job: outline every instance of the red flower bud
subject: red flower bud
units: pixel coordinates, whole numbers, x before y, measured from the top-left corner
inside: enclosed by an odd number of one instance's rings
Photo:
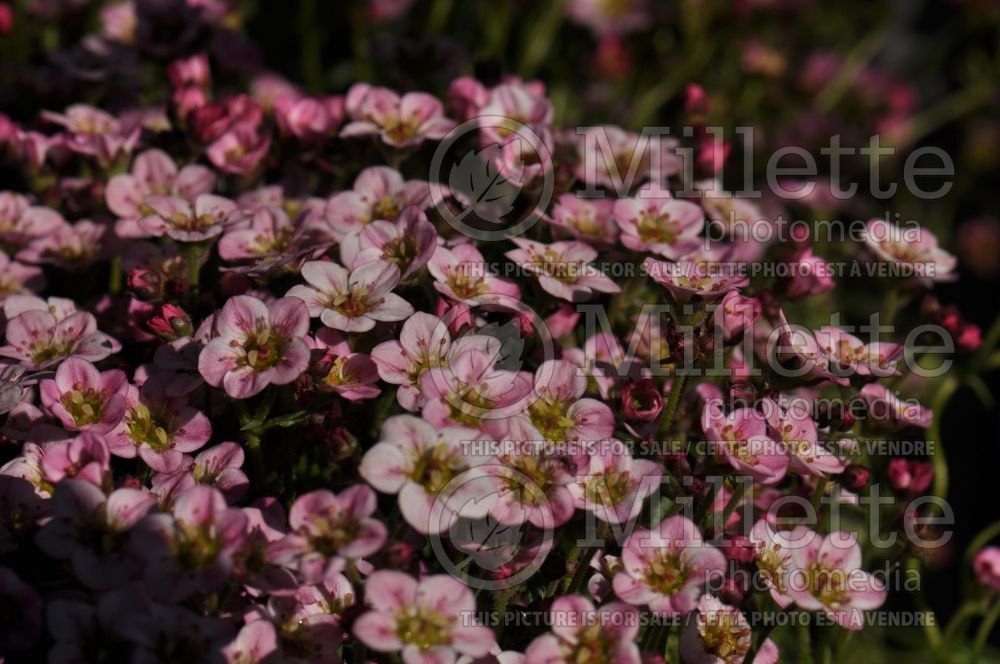
[[[852,491],[859,491],[867,486],[870,478],[870,470],[863,466],[855,464],[851,464],[839,475],[838,480],[842,486]]]
[[[628,384],[623,388],[621,397],[624,415],[627,419],[648,422],[655,420],[661,413],[663,406],[663,400],[660,391],[651,379],[645,378]]]

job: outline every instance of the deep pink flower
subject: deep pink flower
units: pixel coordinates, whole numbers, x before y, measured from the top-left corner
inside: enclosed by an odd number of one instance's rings
[[[648,378],[643,378],[638,381],[628,382],[622,389],[621,396],[623,415],[630,420],[644,422],[652,422],[661,414],[663,406],[663,398],[654,381]]]
[[[796,253],[787,266],[790,276],[784,286],[784,291],[787,296],[792,299],[825,293],[835,288],[836,284],[833,278],[834,268],[825,260],[813,254],[811,247],[807,246]]]
[[[613,215],[621,231],[621,243],[634,251],[656,253],[674,261],[694,252],[701,244],[699,236],[704,226],[704,212],[694,203],[672,198],[668,191],[657,186],[648,186],[639,190],[635,197],[619,200],[614,204]]]
[[[548,245],[523,238],[512,238],[518,249],[507,252],[506,256],[527,271],[536,275],[543,290],[554,296],[571,302],[584,301],[590,298],[595,291],[601,293],[619,293],[621,289],[611,278],[603,274],[598,268],[591,264],[598,256],[598,252],[586,243],[573,241],[554,242]]]
[[[400,276],[399,268],[395,265],[378,261],[367,263],[351,271],[338,264],[327,261],[313,261],[303,264],[301,272],[308,285],[297,285],[288,291],[287,298],[297,298],[306,304],[310,316],[320,318],[323,324],[334,329],[350,332],[362,332],[372,329],[378,321],[396,321],[405,319],[414,313],[412,306],[401,297],[391,292],[398,285]]]
[[[838,328],[825,326],[815,332],[814,335],[820,346],[828,354],[830,371],[839,376],[849,376],[853,374],[882,378],[901,374],[896,365],[904,350],[902,344],[883,342],[874,342],[866,344],[856,337]]]
[[[96,318],[88,312],[75,312],[60,320],[50,311],[32,310],[21,313],[8,322],[6,330],[7,345],[0,347],[0,356],[16,359],[28,369],[39,369],[50,368],[71,357],[78,357],[95,363],[119,351],[121,347],[118,341],[97,330]]]
[[[395,222],[406,208],[413,207],[422,210],[431,202],[428,182],[412,180],[405,182],[398,171],[384,166],[374,166],[363,169],[354,181],[352,189],[333,195],[327,203],[324,218],[333,235],[338,239],[354,233],[359,233],[370,223],[377,220]]]
[[[715,311],[715,323],[721,329],[723,336],[727,341],[735,339],[748,330],[752,329],[761,312],[761,302],[756,298],[743,296],[737,291],[730,291],[725,295]]]
[[[655,531],[640,529],[632,533],[625,542],[622,552],[623,570],[614,576],[613,583],[615,592],[623,601],[636,606],[647,605],[650,610],[669,617],[686,614],[695,608],[705,586],[725,573],[726,565],[725,557],[718,549],[704,541],[696,525],[686,517],[678,515],[664,519]]]
[[[240,122],[225,132],[208,147],[206,153],[210,161],[220,170],[237,175],[248,175],[256,169],[267,153],[272,139],[269,134],[259,132],[256,126],[248,122]]]
[[[212,427],[208,418],[201,412],[188,404],[185,396],[170,397],[166,393],[166,388],[169,383],[169,375],[160,374],[149,379],[139,388],[129,385],[125,394],[126,410],[124,417],[116,427],[105,435],[113,455],[130,459],[138,456],[153,469],[162,473],[170,473],[180,469],[184,460],[183,453],[196,451],[205,445],[211,437]]]
[[[355,636],[371,649],[384,653],[400,652],[404,664],[451,664],[458,655],[483,656],[489,653],[495,642],[492,631],[474,621],[476,602],[472,591],[458,581],[446,575],[432,575],[418,581],[404,573],[382,570],[372,574],[365,583],[365,600],[372,609],[358,618],[353,629]]]
[[[598,519],[610,523],[625,523],[636,517],[643,508],[645,500],[659,486],[663,472],[659,463],[643,459],[634,459],[623,443],[614,439],[592,441],[590,450],[585,453],[585,461],[578,472],[576,481],[571,487],[578,508],[590,510]]]
[[[569,487],[573,480],[565,459],[543,441],[531,440],[529,433],[499,442],[497,454],[481,469],[493,479],[496,501],[491,510],[491,516],[502,524],[515,526],[527,522],[539,528],[548,529],[559,527],[571,518],[575,510],[574,497]]]
[[[865,626],[863,611],[880,607],[885,601],[887,592],[882,582],[873,576],[861,570],[862,556],[861,547],[853,533],[836,532],[825,536],[816,535],[805,542],[792,548],[793,569],[788,579],[788,592],[797,606],[808,611],[823,611],[845,629],[860,630]]]
[[[199,52],[190,56],[176,59],[169,63],[167,67],[167,73],[172,85],[176,88],[186,86],[211,87],[211,70],[207,55],[203,52]]]
[[[399,507],[406,521],[419,532],[435,534],[447,530],[459,515],[472,518],[485,516],[490,506],[482,499],[492,490],[490,481],[480,481],[473,470],[457,488],[448,486],[453,479],[482,463],[485,459],[478,447],[485,447],[487,440],[478,430],[460,427],[436,428],[423,419],[408,415],[398,415],[388,418],[382,428],[380,441],[364,455],[359,470],[361,476],[380,492],[399,495]],[[449,494],[440,495],[445,488],[450,488]]]
[[[43,406],[70,431],[93,431],[103,434],[118,425],[125,413],[125,396],[128,386],[126,375],[121,370],[109,370],[101,373],[88,361],[74,357],[63,362],[57,370],[54,379],[41,381],[39,388]]]
[[[831,357],[826,348],[830,343],[831,336],[824,336],[822,340],[812,331],[802,326],[789,324],[783,311],[778,310],[779,325],[772,332],[767,340],[767,358],[775,357],[775,361],[771,368],[782,376],[801,379],[813,382],[831,381],[843,385],[849,385],[849,379],[831,371]]]
[[[933,466],[929,461],[901,458],[891,459],[886,470],[890,485],[894,490],[915,495],[921,494],[931,486],[934,476]]]
[[[108,495],[92,483],[78,479],[65,479],[57,484],[52,503],[54,516],[38,533],[36,541],[45,554],[54,558],[69,560],[75,575],[87,587],[102,590],[120,587],[138,572],[126,546],[129,530],[156,505],[156,496],[144,490],[128,488],[118,489]]]
[[[589,660],[622,664],[639,664],[642,660],[636,641],[641,621],[639,613],[633,606],[619,602],[611,602],[596,609],[590,600],[578,595],[566,595],[555,599],[550,610],[552,631],[536,638],[528,645],[525,654],[524,664],[571,664]]]
[[[326,490],[319,490],[304,494],[297,498],[290,511],[289,522],[292,532],[268,548],[268,558],[273,562],[294,568],[303,582],[311,584],[318,583],[343,570],[348,562],[374,554],[385,544],[387,533],[385,525],[372,517],[377,505],[375,492],[368,485],[356,484],[336,494]]]
[[[689,617],[688,624],[680,638],[680,653],[687,664],[742,664],[752,645],[752,632],[748,621],[739,609],[724,604],[710,594],[701,597],[697,605],[696,614]],[[778,662],[779,652],[777,646],[771,639],[767,639],[758,649],[751,661],[755,664],[774,664]]]
[[[144,205],[149,208],[148,214],[140,219],[138,224],[141,229],[153,237],[161,237],[165,235],[179,242],[200,242],[218,236],[223,232],[226,219],[236,208],[235,204],[228,199],[210,194],[200,194],[192,202],[176,196],[151,196],[145,199]]]
[[[309,315],[305,305],[296,298],[283,298],[266,305],[255,297],[241,295],[229,299],[215,318],[215,336],[201,352],[198,363],[199,372],[210,385],[224,388],[227,394],[234,398],[244,399],[260,392],[269,384],[283,385],[292,382],[308,367],[309,349],[303,338],[308,333]]]
[[[330,114],[328,108],[321,99],[309,97],[299,97],[295,98],[286,96],[277,98],[274,104],[275,119],[280,130],[283,134],[292,136],[306,143],[314,143],[320,141],[330,135],[335,128],[335,120]]]
[[[356,109],[351,109],[353,120],[342,128],[341,133],[343,137],[378,135],[385,144],[400,148],[418,145],[424,141],[442,139],[456,124],[445,117],[441,102],[431,95],[420,92],[407,93],[401,96],[389,89],[378,87],[366,87]]]
[[[977,579],[980,584],[990,590],[996,592],[1000,592],[1000,547],[994,546],[987,546],[978,551],[973,561],[973,568]]]

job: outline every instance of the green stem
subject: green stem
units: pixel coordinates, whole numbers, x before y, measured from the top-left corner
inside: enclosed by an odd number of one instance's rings
[[[660,437],[665,438],[673,422],[686,379],[685,375],[674,375],[671,385],[671,389],[664,410],[663,418],[659,429]]]
[[[822,498],[825,492],[828,481],[826,477],[820,476],[811,498],[811,503],[812,509],[816,517],[816,526],[818,526],[820,520],[819,516],[820,514]]]
[[[804,619],[798,623],[798,646],[799,660],[800,664],[813,664],[810,637],[810,626],[808,620]]]
[[[981,653],[985,645],[994,625],[1000,617],[1000,595],[994,601],[993,605],[982,622],[976,634],[973,644],[973,650],[976,655]]]
[[[733,480],[736,485],[723,511],[721,522],[723,529],[738,505],[742,500],[748,489],[753,484],[752,479],[746,478],[750,481],[743,481],[740,476],[734,476]]]
[[[929,644],[932,649],[936,649],[941,646],[942,640],[941,632],[935,620],[924,620],[924,627]],[[925,613],[933,613],[933,612],[923,593],[922,589],[918,588],[913,595],[914,602],[919,610]],[[919,560],[915,557],[911,557],[906,560],[905,565],[906,570],[920,573],[919,566]]]
[[[590,563],[597,551],[597,547],[587,547],[583,552],[577,562],[577,565],[573,575],[565,591],[570,594],[579,592],[589,571]]]
[[[981,602],[976,600],[971,600],[962,604],[950,620],[945,628],[940,646],[952,643],[956,636],[964,631],[965,625],[970,618],[983,613],[983,608]]]

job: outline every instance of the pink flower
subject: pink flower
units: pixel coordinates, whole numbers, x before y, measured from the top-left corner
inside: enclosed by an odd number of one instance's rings
[[[284,96],[277,99],[274,105],[275,119],[280,131],[285,135],[291,135],[306,143],[316,143],[331,134],[335,128],[334,119],[330,114],[326,105],[319,99],[308,97],[299,97],[295,98]]]
[[[60,320],[50,311],[32,310],[21,313],[8,322],[6,330],[7,345],[0,347],[0,356],[16,359],[28,369],[39,369],[50,368],[71,357],[76,357],[96,363],[119,351],[121,346],[117,341],[97,330],[96,320],[92,314],[85,312],[75,312]]]
[[[955,278],[954,271],[957,261],[954,256],[940,248],[936,238],[929,230],[912,225],[905,227],[892,226],[883,219],[875,218],[868,222],[864,239],[866,246],[874,252],[878,258],[884,261],[905,266],[913,270],[912,274],[907,274],[902,276],[913,276],[922,281],[947,281]]]
[[[704,214],[700,207],[690,202],[672,198],[667,190],[654,186],[641,188],[635,197],[619,200],[614,204],[613,215],[621,231],[621,243],[634,251],[655,253],[670,259],[676,260],[691,253],[698,248],[701,242],[698,237],[704,226]]]
[[[105,257],[108,226],[87,220],[81,220],[71,224],[63,224],[50,234],[36,239],[17,255],[22,260],[37,264],[52,264],[66,270],[77,270],[89,266]]]
[[[350,265],[353,269],[365,264],[373,262],[389,263],[397,266],[401,273],[401,281],[404,281],[425,266],[435,252],[437,244],[437,232],[424,213],[417,208],[408,207],[395,222],[377,220],[366,226],[359,236],[347,236],[341,243],[341,251],[346,265]],[[348,249],[355,237],[357,244],[349,251],[354,255],[347,258]]]
[[[752,645],[752,632],[747,619],[739,609],[724,604],[714,597],[707,594],[702,596],[698,602],[696,614],[690,617],[680,640],[680,652],[685,663],[692,664],[742,664]],[[767,639],[759,648],[752,660],[753,664],[776,664],[779,654],[777,646],[771,639]]]
[[[489,100],[489,91],[477,80],[470,76],[460,76],[449,83],[446,103],[449,114],[461,123],[477,115],[479,111]]]
[[[754,524],[749,535],[755,549],[755,563],[771,597],[779,607],[785,608],[794,600],[788,593],[789,575],[795,564],[792,557],[792,550],[797,546],[801,546],[804,539],[808,537],[810,532],[805,526],[797,526],[789,532],[777,531],[768,522],[766,518],[762,518]]]
[[[276,662],[280,655],[277,632],[273,624],[266,620],[257,620],[246,624],[241,628],[236,638],[222,649],[222,653],[228,664],[267,664],[271,662]]]
[[[179,242],[201,242],[217,236],[223,232],[226,219],[236,208],[235,204],[228,199],[208,194],[200,194],[192,202],[176,196],[151,196],[146,199],[144,205],[149,208],[149,213],[138,221],[138,226],[152,237],[161,237],[165,235]]]
[[[395,222],[406,208],[415,207],[422,210],[430,203],[430,190],[427,182],[413,180],[405,182],[398,171],[384,166],[375,166],[363,169],[355,180],[352,189],[333,195],[327,203],[324,217],[335,238],[340,239],[352,233],[359,233],[370,223],[377,220]]]
[[[519,299],[521,289],[514,283],[498,277],[491,271],[482,255],[473,244],[461,244],[450,248],[438,247],[428,263],[428,268],[435,280],[434,286],[437,291],[449,299],[470,304],[496,301],[505,298]]]
[[[611,125],[589,127],[577,140],[578,165],[576,171],[576,177],[591,186],[598,185],[618,191],[631,189],[635,185],[645,182],[656,183],[681,171],[682,162],[675,152],[677,145],[676,139],[660,136],[648,137]],[[652,183],[648,191],[658,197],[669,198],[669,193]],[[648,198],[647,193],[640,198]]]
[[[32,291],[40,291],[45,286],[45,278],[40,268],[33,266],[28,266],[16,261],[12,261],[4,251],[0,250],[0,303],[12,295]]]
[[[502,349],[500,344],[487,343],[470,347],[455,355],[447,367],[433,367],[421,375],[420,390],[425,399],[422,411],[423,418],[435,426],[495,426],[502,431],[509,417],[523,413],[531,397],[531,378],[529,373],[504,370],[495,367]]]
[[[509,80],[491,89],[485,102],[474,116],[483,118],[481,123],[482,145],[504,144],[520,130],[520,125],[525,125],[537,134],[544,135],[548,132],[553,120],[554,112],[551,102],[546,98],[543,86],[523,83],[519,80]]]
[[[786,449],[790,458],[790,470],[804,475],[829,476],[844,472],[845,462],[825,449],[818,439],[816,424],[802,403],[794,403],[786,410],[770,399],[766,399],[762,402],[771,438]]]
[[[364,353],[354,353],[340,333],[327,327],[317,332],[313,345],[315,349],[325,352],[319,363],[318,388],[325,390],[331,390],[350,401],[371,399],[379,395],[381,391],[375,384],[379,378],[377,366],[370,356]]]
[[[62,363],[57,370],[54,379],[40,381],[40,393],[43,406],[70,431],[91,431],[104,434],[118,425],[125,413],[125,395],[129,386],[125,374],[119,370],[100,372],[88,361],[74,357]]]
[[[475,623],[476,602],[472,592],[458,581],[446,575],[432,575],[418,581],[403,573],[383,570],[373,573],[365,582],[365,599],[372,609],[358,618],[354,625],[354,634],[368,647],[378,652],[401,652],[403,664],[451,664],[458,655],[485,656],[496,643],[491,630]]]
[[[102,488],[110,483],[110,451],[104,439],[96,433],[86,432],[66,442],[51,442],[42,448],[41,467],[44,479],[51,484],[55,484],[67,478],[78,478]]]
[[[642,509],[646,498],[659,486],[663,472],[660,464],[650,460],[634,459],[624,444],[617,440],[595,440],[585,456],[585,463],[578,473],[576,481],[570,488],[574,495],[577,508],[590,510],[598,519],[610,523],[625,523],[636,517]]]
[[[380,492],[399,495],[399,507],[406,521],[420,533],[434,534],[446,531],[459,515],[472,518],[485,516],[490,506],[481,500],[490,490],[489,482],[477,481],[478,475],[471,473],[456,487],[448,487],[453,479],[480,464],[484,460],[475,447],[485,445],[484,437],[478,430],[459,427],[436,428],[423,419],[408,415],[399,415],[388,418],[382,428],[380,441],[364,455],[359,470],[362,477]],[[441,496],[445,488],[455,489]]]
[[[180,469],[171,473],[160,473],[154,476],[151,483],[153,492],[159,497],[161,504],[172,505],[176,496],[199,484],[213,486],[223,493],[229,503],[236,503],[245,496],[249,489],[249,481],[247,475],[241,469],[245,459],[243,448],[236,442],[224,442],[202,451],[193,459],[186,457]]]
[[[431,95],[420,92],[407,93],[401,96],[389,89],[378,87],[367,87],[351,117],[355,120],[342,127],[341,136],[345,137],[378,135],[385,144],[398,148],[416,146],[428,139],[435,140],[442,139],[456,124],[444,116],[443,107],[440,101]]]
[[[880,607],[886,599],[887,591],[878,579],[861,570],[862,555],[861,547],[853,533],[835,532],[824,537],[816,535],[800,545],[792,547],[792,558],[795,569],[790,573],[788,593],[799,607],[808,611],[823,611],[845,629],[860,630],[865,624],[862,611]]]
[[[829,365],[831,372],[841,376],[849,376],[853,374],[882,378],[901,374],[896,367],[899,358],[905,350],[901,344],[882,342],[874,342],[866,344],[853,335],[831,326],[824,326],[814,333],[815,338],[830,360]]]
[[[533,640],[526,648],[524,664],[572,664],[585,661],[614,662],[618,664],[639,664],[642,660],[636,641],[641,621],[639,613],[634,607],[618,602],[612,602],[595,609],[592,601],[577,595],[566,595],[555,599],[550,610],[552,630]]]
[[[44,120],[63,126],[66,130],[63,143],[69,149],[80,154],[94,157],[100,162],[106,164],[131,153],[139,139],[141,127],[133,124],[120,121],[102,110],[83,104],[75,104],[67,108],[63,114],[46,111],[41,112]]]
[[[216,335],[201,352],[198,362],[199,372],[210,385],[224,388],[227,394],[234,398],[245,399],[258,393],[270,384],[283,385],[292,382],[308,367],[309,349],[303,338],[309,332],[309,312],[300,300],[288,297],[277,300],[268,305],[253,297],[240,295],[229,299],[215,318],[214,326]]]
[[[423,405],[424,400],[420,391],[421,376],[431,368],[449,365],[452,359],[461,353],[474,347],[481,347],[486,353],[491,345],[498,346],[499,342],[494,338],[481,335],[469,335],[453,340],[446,324],[435,316],[422,312],[416,312],[402,324],[398,340],[383,341],[372,349],[371,358],[375,363],[381,380],[400,386],[397,391],[397,401],[405,410],[418,411]],[[494,347],[493,354],[498,351]]]
[[[270,135],[259,132],[256,126],[248,122],[240,122],[224,133],[209,146],[206,153],[210,161],[220,170],[237,175],[247,175],[253,172],[258,166],[267,153],[271,142]]]
[[[714,449],[738,472],[748,474],[764,484],[773,484],[781,480],[785,475],[790,463],[787,451],[782,443],[775,441],[766,435],[766,422],[761,414],[749,408],[738,408],[728,415],[724,415],[717,405],[707,404],[703,422],[704,432]]]
[[[238,550],[245,533],[247,518],[241,509],[228,507],[222,494],[210,486],[197,486],[181,494],[174,505],[172,514],[157,513],[147,515],[131,532],[133,549],[146,561],[146,586],[152,596],[171,602],[178,602],[195,593],[205,593],[220,587],[229,577],[232,571],[234,553]]]
[[[574,237],[592,244],[611,246],[617,242],[619,233],[618,226],[611,214],[614,201],[602,199],[589,200],[572,193],[561,194],[557,201],[548,220],[551,226],[564,231]]]
[[[717,549],[704,541],[696,525],[685,517],[679,515],[664,519],[655,531],[637,530],[628,537],[622,551],[623,570],[614,576],[613,583],[615,592],[623,601],[636,606],[648,605],[651,611],[670,617],[686,614],[695,608],[704,588],[712,579],[725,573],[726,563],[724,555]]]
[[[109,180],[105,193],[106,206],[120,218],[115,230],[121,235],[128,237],[137,237],[134,225],[138,220],[149,213],[145,200],[151,196],[171,196],[193,201],[201,194],[208,194],[215,187],[216,175],[208,168],[195,164],[185,166],[179,170],[169,155],[157,149],[150,149],[137,155],[128,174],[116,175]]]
[[[336,494],[326,490],[318,490],[301,495],[292,506],[289,517],[292,532],[268,548],[268,558],[273,562],[294,568],[305,583],[318,583],[343,570],[347,562],[374,554],[385,544],[387,533],[385,525],[372,517],[377,505],[375,492],[366,485],[358,483]]]
[[[787,266],[790,277],[784,285],[784,291],[787,296],[792,299],[829,292],[837,286],[833,278],[833,269],[828,262],[812,253],[812,248],[807,246],[796,253]]]
[[[548,245],[523,238],[512,238],[518,249],[507,252],[506,256],[529,272],[537,275],[540,284],[545,291],[556,297],[572,302],[582,301],[590,298],[594,291],[604,293],[618,293],[621,289],[615,282],[590,263],[598,257],[598,252],[587,244],[573,241],[557,242]]]
[[[141,457],[143,461],[156,471],[169,474],[179,469],[184,461],[183,453],[197,451],[211,438],[212,426],[207,417],[197,409],[187,405],[187,397],[169,397],[165,391],[170,375],[160,374],[149,379],[139,388],[129,385],[125,394],[126,410],[123,420],[105,436],[113,455],[126,458]]]
[[[986,546],[977,553],[973,561],[973,568],[977,579],[980,584],[990,590],[996,592],[1000,592],[1000,547],[994,546]]]
[[[187,57],[179,58],[169,63],[167,67],[167,73],[173,87],[195,86],[207,88],[211,86],[211,70],[207,55],[203,52],[199,52]]]
[[[19,194],[5,191],[0,193],[0,242],[5,248],[14,251],[24,248],[33,240],[45,237],[66,224],[61,214],[55,210],[40,206],[32,206],[28,198]]]
[[[38,533],[36,541],[45,554],[54,558],[69,560],[75,576],[87,587],[102,590],[120,587],[138,572],[130,558],[126,543],[128,531],[156,505],[156,496],[144,490],[122,487],[107,495],[96,485],[79,479],[65,479],[57,485],[52,502],[53,516]]]
[[[321,322],[328,327],[349,332],[362,332],[370,330],[380,321],[401,321],[413,314],[413,307],[400,296],[390,292],[399,284],[400,272],[396,265],[379,261],[367,263],[351,271],[338,264],[327,261],[310,261],[303,265],[301,271],[303,277],[309,285],[298,285],[289,290],[286,299],[297,298],[307,305],[309,316],[320,318]]]
[[[894,490],[914,495],[921,494],[931,486],[934,476],[933,466],[930,462],[899,457],[890,460],[887,469],[887,474],[890,485]]]
[[[810,330],[802,326],[789,324],[783,311],[778,312],[779,324],[767,339],[767,358],[775,357],[771,368],[781,376],[814,382],[830,381],[842,385],[849,385],[849,379],[831,372],[830,356],[823,343],[829,344],[830,336],[824,336],[822,341]]]
[[[665,287],[679,303],[687,303],[694,297],[699,297],[705,300],[717,300],[730,291],[745,287],[750,282],[747,278],[730,270],[726,263],[715,265],[708,257],[689,258],[673,264],[647,257],[643,264],[645,271],[653,280]]]
[[[866,403],[868,418],[889,428],[897,430],[910,426],[926,429],[930,426],[933,416],[933,411],[923,407],[913,399],[904,400],[892,392],[884,385],[877,382],[864,386],[859,393]]]
[[[723,298],[715,312],[715,322],[721,329],[724,338],[728,341],[735,339],[740,336],[747,330],[752,329],[761,312],[761,304],[758,298],[740,296],[739,291],[729,291]]]
[[[543,529],[559,527],[568,521],[575,511],[574,498],[569,487],[573,480],[564,458],[542,441],[527,439],[528,435],[501,441],[497,454],[482,469],[493,481],[496,501],[491,510],[491,516],[504,525],[519,525],[526,522]]]

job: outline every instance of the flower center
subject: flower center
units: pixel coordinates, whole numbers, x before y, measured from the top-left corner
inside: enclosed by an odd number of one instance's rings
[[[624,471],[615,467],[608,467],[602,474],[589,477],[585,487],[585,494],[588,501],[594,504],[601,504],[609,507],[617,505],[635,488],[637,482],[635,478],[631,476],[629,471]]]
[[[410,479],[423,487],[429,495],[438,495],[457,474],[460,464],[458,450],[449,450],[445,444],[439,443],[424,450],[413,459],[413,467],[408,475]]]
[[[279,364],[282,358],[281,350],[283,343],[283,338],[268,328],[264,328],[248,334],[242,345],[243,355],[241,359],[244,366],[248,366],[255,371],[263,371]]]
[[[662,595],[668,596],[672,595],[684,585],[690,576],[690,571],[682,561],[679,553],[675,551],[659,552],[646,569],[645,584]]]
[[[576,643],[564,642],[563,649],[566,655],[564,661],[576,664],[602,664],[615,661],[616,640],[602,628],[598,622],[581,628],[576,632]]]
[[[359,523],[350,517],[345,511],[337,507],[332,506],[310,520],[308,537],[313,549],[326,557],[334,556],[345,546],[351,542],[357,537],[359,530]]]
[[[85,386],[81,383],[76,383],[73,390],[65,393],[60,398],[60,402],[73,419],[77,427],[95,423],[99,421],[105,400],[105,393]]]
[[[750,631],[748,627],[740,624],[736,617],[727,612],[715,612],[699,615],[699,632],[706,650],[726,662],[742,662],[743,658],[750,646]]]
[[[422,651],[427,651],[441,645],[445,645],[451,642],[452,622],[449,618],[420,607],[406,607],[396,614],[396,634],[403,643],[414,645]]]
[[[397,197],[391,194],[387,194],[376,200],[372,208],[372,215],[373,219],[390,221],[394,221],[399,215],[401,211],[401,205]]]
[[[129,437],[137,444],[145,444],[155,451],[160,452],[169,449],[172,438],[172,433],[168,431],[165,413],[152,411],[147,405],[139,403],[126,418],[126,425]]]
[[[192,571],[204,569],[214,563],[219,553],[220,547],[216,538],[212,536],[211,527],[205,527],[193,526],[178,522],[178,531],[173,541],[173,558],[182,569]]]
[[[412,237],[401,236],[394,239],[387,243],[383,248],[382,259],[386,261],[397,265],[401,274],[406,272],[411,263],[419,256],[419,250],[415,241]]]
[[[643,241],[660,244],[674,244],[678,236],[677,222],[667,214],[654,215],[646,213],[641,213],[636,222],[638,234]]]
[[[566,415],[567,407],[565,403],[560,400],[550,401],[541,397],[529,406],[528,413],[533,425],[542,433],[546,440],[558,442],[565,441],[569,430],[575,427],[576,421]]]

